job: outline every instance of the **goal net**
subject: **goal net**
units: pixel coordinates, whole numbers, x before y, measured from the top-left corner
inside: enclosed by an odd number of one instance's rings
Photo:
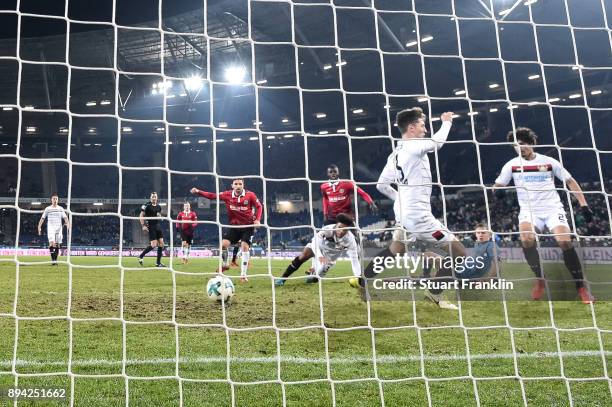
[[[610,23],[612,3],[605,0],[205,0],[112,0],[95,2],[15,0],[0,11],[0,244],[0,398],[18,405],[31,399],[53,400],[61,405],[382,405],[606,405],[612,396],[609,363],[612,350],[611,290],[612,98],[612,53]],[[501,278],[512,282],[526,294],[513,297],[507,289],[462,301],[450,290],[443,295],[459,309],[449,311],[423,299],[424,289],[364,302],[345,255],[321,279],[306,283],[310,260],[281,285],[276,281],[325,223],[328,201],[320,191],[331,183],[327,171],[335,165],[341,178],[363,188],[350,193],[363,265],[398,237],[392,201],[377,191],[377,180],[401,134],[394,122],[399,110],[422,107],[429,134],[441,128],[443,112],[453,112],[451,130],[444,146],[430,155],[433,214],[471,251],[478,223],[493,233]],[[536,278],[521,248],[516,186],[492,190],[503,165],[517,155],[507,133],[528,126],[538,135],[536,153],[557,159],[580,185],[593,219],[580,208],[579,195],[569,180],[556,184],[588,288],[598,299],[589,305],[578,301],[568,264],[553,232],[545,228],[535,233],[541,268],[550,279],[544,301],[531,301],[530,290]],[[263,204],[261,226],[255,229],[247,258],[239,244],[228,248],[229,261],[238,265],[225,273],[237,286],[233,300],[224,307],[206,297],[206,285],[221,267],[221,243],[230,225],[224,202],[190,193],[192,188],[217,194],[229,190],[238,178]],[[141,214],[155,191],[161,207],[161,262],[155,248],[137,260],[154,237],[143,228]],[[184,248],[176,216],[187,202],[198,217],[190,252]],[[66,211],[69,228],[47,234],[50,217],[39,223],[54,194]],[[47,243],[63,239],[56,267]],[[248,266],[248,282],[239,283],[242,259]],[[410,243],[410,254],[428,250]],[[379,211],[367,208],[370,195]]]

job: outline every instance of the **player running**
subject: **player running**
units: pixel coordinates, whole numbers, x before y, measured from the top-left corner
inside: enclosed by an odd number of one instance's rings
[[[194,230],[197,225],[197,214],[191,210],[190,203],[185,201],[182,211],[177,215],[177,221],[176,226],[181,235],[182,247],[182,254],[181,263],[186,265],[189,261],[190,250],[193,240]]]
[[[287,278],[291,276],[304,262],[313,257],[314,267],[313,275],[306,280],[307,284],[317,282],[319,277],[324,277],[331,268],[339,257],[346,256],[350,257],[353,275],[357,277],[361,276],[361,267],[359,259],[359,247],[353,234],[348,231],[355,226],[351,216],[341,213],[336,216],[336,223],[324,226],[313,238],[311,242],[307,244],[303,251],[299,256],[295,257],[283,274],[281,278],[277,278],[274,282],[276,286],[283,286]]]
[[[378,208],[369,194],[359,187],[352,181],[339,179],[339,170],[336,164],[332,164],[327,168],[327,173],[329,180],[321,185],[321,191],[323,203],[324,225],[336,224],[336,216],[341,213],[349,215],[354,219],[352,197],[355,191],[361,196],[363,200],[367,202],[371,211],[375,212]]]
[[[54,194],[51,197],[51,205],[45,208],[38,224],[38,234],[42,235],[42,226],[46,218],[47,220],[47,232],[50,254],[53,266],[57,266],[57,261],[59,254],[60,247],[63,241],[63,226],[66,225],[67,230],[69,230],[70,226],[69,220],[64,208],[58,205],[59,200],[58,195]]]
[[[200,190],[194,187],[190,192],[204,197],[208,199],[218,199],[225,202],[231,228],[224,228],[222,244],[222,264],[221,271],[225,271],[229,268],[228,263],[228,251],[229,246],[241,241],[241,248],[242,252],[241,261],[241,282],[248,282],[247,272],[249,263],[251,239],[254,232],[254,226],[260,225],[263,208],[256,195],[251,191],[247,191],[244,187],[244,179],[234,179],[232,183],[232,189],[217,194]]]
[[[574,279],[578,294],[583,303],[588,304],[595,300],[584,285],[582,267],[577,253],[572,244],[571,232],[563,205],[555,188],[554,177],[564,182],[577,199],[580,206],[580,211],[587,222],[592,221],[592,212],[588,206],[580,186],[567,170],[554,158],[535,153],[534,148],[537,142],[537,136],[530,128],[520,127],[508,133],[507,140],[519,144],[515,146],[518,156],[505,163],[495,183],[494,188],[506,187],[513,180],[520,209],[518,218],[521,243],[527,263],[537,278],[532,291],[532,299],[540,300],[545,290],[545,283],[535,239],[536,234],[547,228],[553,235],[563,253],[564,263]]]
[[[155,248],[157,248],[157,254],[156,267],[165,267],[165,265],[161,263],[161,260],[163,253],[164,242],[159,217],[161,217],[161,207],[158,203],[158,196],[156,192],[152,192],[150,196],[150,201],[142,205],[139,217],[140,222],[143,231],[147,231],[149,237],[150,245],[145,248],[138,258],[138,262],[142,267],[144,264],[143,259],[146,254]]]
[[[407,231],[411,239],[431,244],[448,253],[456,264],[464,263],[458,258],[466,258],[466,249],[449,230],[433,216],[431,208],[432,178],[429,159],[427,153],[433,152],[441,148],[446,141],[452,125],[452,112],[446,112],[441,115],[442,124],[440,129],[429,139],[424,138],[427,133],[424,114],[421,108],[403,109],[396,115],[396,123],[402,134],[402,138],[395,149],[390,155],[378,181],[377,188],[380,192],[394,201],[394,211],[397,224]],[[441,289],[431,289],[425,297],[444,309],[458,309],[457,306],[443,299]],[[391,257],[405,252],[405,246],[395,238],[391,245],[376,256],[384,258]],[[473,277],[486,274],[489,269],[475,266],[465,269],[468,274]],[[437,271],[436,278],[453,276],[453,268],[441,266]],[[367,267],[364,274],[367,279],[374,276],[374,260]],[[391,187],[391,183],[397,185],[397,190]]]

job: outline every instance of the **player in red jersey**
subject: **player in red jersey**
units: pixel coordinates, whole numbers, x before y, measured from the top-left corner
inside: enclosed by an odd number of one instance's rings
[[[241,268],[241,281],[244,282],[248,281],[247,274],[248,263],[249,263],[251,239],[254,232],[254,226],[260,225],[263,207],[257,197],[253,192],[245,190],[243,179],[234,179],[232,183],[232,190],[223,191],[219,194],[203,191],[196,188],[191,188],[191,193],[199,195],[209,199],[218,199],[225,202],[230,223],[233,227],[224,229],[222,244],[222,271],[228,270],[228,247],[240,241],[242,253]]]
[[[197,214],[191,210],[189,202],[184,203],[183,211],[178,214],[176,226],[178,231],[180,232],[182,243],[182,253],[181,264],[188,264],[190,251],[193,239],[194,230],[197,225]]]
[[[341,213],[349,214],[354,220],[353,206],[351,197],[353,196],[355,189],[358,194],[369,204],[370,208],[373,212],[377,210],[377,206],[372,199],[369,194],[359,187],[352,181],[339,180],[339,168],[332,163],[327,170],[329,181],[321,185],[321,192],[323,199],[324,225],[336,224],[336,216]]]

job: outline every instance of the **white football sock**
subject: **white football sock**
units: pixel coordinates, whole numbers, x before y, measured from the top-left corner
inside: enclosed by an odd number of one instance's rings
[[[241,258],[241,276],[246,276],[247,274],[248,264],[250,256],[250,252],[248,251],[244,252],[243,250]]]

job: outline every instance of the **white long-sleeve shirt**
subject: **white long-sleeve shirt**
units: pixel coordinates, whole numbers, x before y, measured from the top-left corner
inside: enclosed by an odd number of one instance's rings
[[[430,138],[423,138],[398,141],[397,147],[389,156],[386,164],[378,180],[377,189],[383,194],[396,202],[396,206],[400,205],[401,213],[420,212],[431,212],[432,177],[429,158],[426,154],[441,148],[446,141],[452,124],[450,121],[444,121],[439,130]],[[389,184],[397,184],[398,190],[393,189]]]

